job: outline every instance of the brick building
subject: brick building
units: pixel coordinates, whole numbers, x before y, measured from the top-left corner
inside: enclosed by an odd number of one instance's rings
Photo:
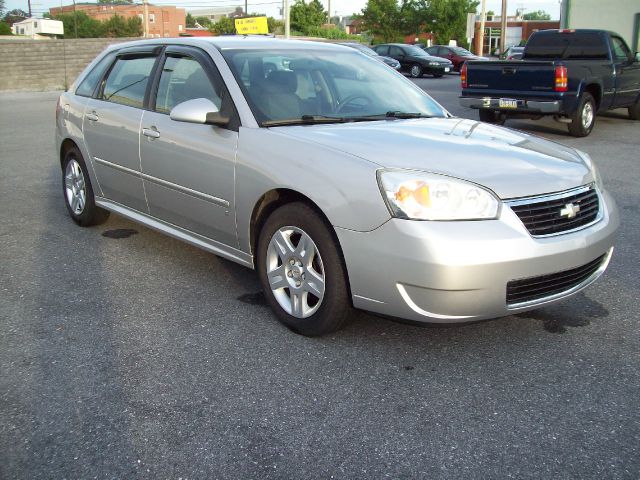
[[[174,6],[159,6],[147,4],[148,18],[148,37],[177,37],[185,32],[186,19],[185,10]],[[78,4],[59,7],[50,8],[50,15],[55,16],[63,13],[67,14],[76,11],[85,13],[90,17],[102,21],[106,21],[116,14],[126,19],[137,16],[141,19],[143,26],[143,32],[145,27],[144,11],[145,7],[141,4]]]

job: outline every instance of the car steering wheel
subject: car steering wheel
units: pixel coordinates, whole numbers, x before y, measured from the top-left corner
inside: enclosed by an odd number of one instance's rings
[[[355,94],[348,95],[345,99],[341,101],[337,108],[335,113],[341,113],[344,108],[355,100],[358,99],[363,99],[366,103],[363,105],[358,105],[358,107],[362,107],[366,106],[371,105],[372,102],[370,98],[362,94],[357,93]]]

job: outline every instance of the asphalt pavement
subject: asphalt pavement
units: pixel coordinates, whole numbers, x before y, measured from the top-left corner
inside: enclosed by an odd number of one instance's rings
[[[622,111],[598,117],[592,136],[580,140],[567,136],[565,126],[551,121],[511,121],[506,124],[588,151],[594,158],[622,213],[622,226],[610,270],[592,287],[565,303],[516,316],[465,326],[442,328],[416,327],[355,311],[344,331],[315,340],[295,335],[280,324],[264,304],[256,273],[114,215],[103,225],[83,230],[70,221],[63,203],[59,168],[53,140],[56,93],[0,93],[0,479],[165,478],[169,479],[422,478],[595,478],[640,478],[640,333],[640,259],[640,122],[629,121]],[[423,78],[416,82],[455,114],[476,119],[476,113],[457,106],[458,76]]]

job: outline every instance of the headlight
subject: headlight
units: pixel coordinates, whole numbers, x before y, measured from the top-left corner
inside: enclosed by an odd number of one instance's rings
[[[429,65],[432,66],[438,66],[441,64],[438,62],[429,62]]]
[[[500,206],[500,202],[494,194],[486,189],[476,184],[444,175],[418,171],[400,170],[378,170],[378,181],[384,198],[393,216],[406,219],[423,220],[468,220],[491,219],[497,218]]]
[[[595,183],[601,190],[603,187],[602,181],[598,170],[594,162],[591,158],[589,154],[580,150],[575,149],[576,153],[578,154],[588,167],[591,171]]]

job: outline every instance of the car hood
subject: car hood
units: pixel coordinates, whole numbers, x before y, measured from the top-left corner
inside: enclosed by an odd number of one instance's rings
[[[364,159],[386,168],[414,169],[439,173],[471,181],[489,188],[503,199],[536,195],[570,189],[594,181],[590,169],[574,149],[514,130],[459,118],[433,118],[429,119],[395,120],[342,124],[279,127],[273,129],[282,134],[344,152]]]
[[[380,56],[374,57],[374,58],[378,59],[386,64],[395,65],[399,63],[397,60],[390,57],[384,56],[378,55]]]

